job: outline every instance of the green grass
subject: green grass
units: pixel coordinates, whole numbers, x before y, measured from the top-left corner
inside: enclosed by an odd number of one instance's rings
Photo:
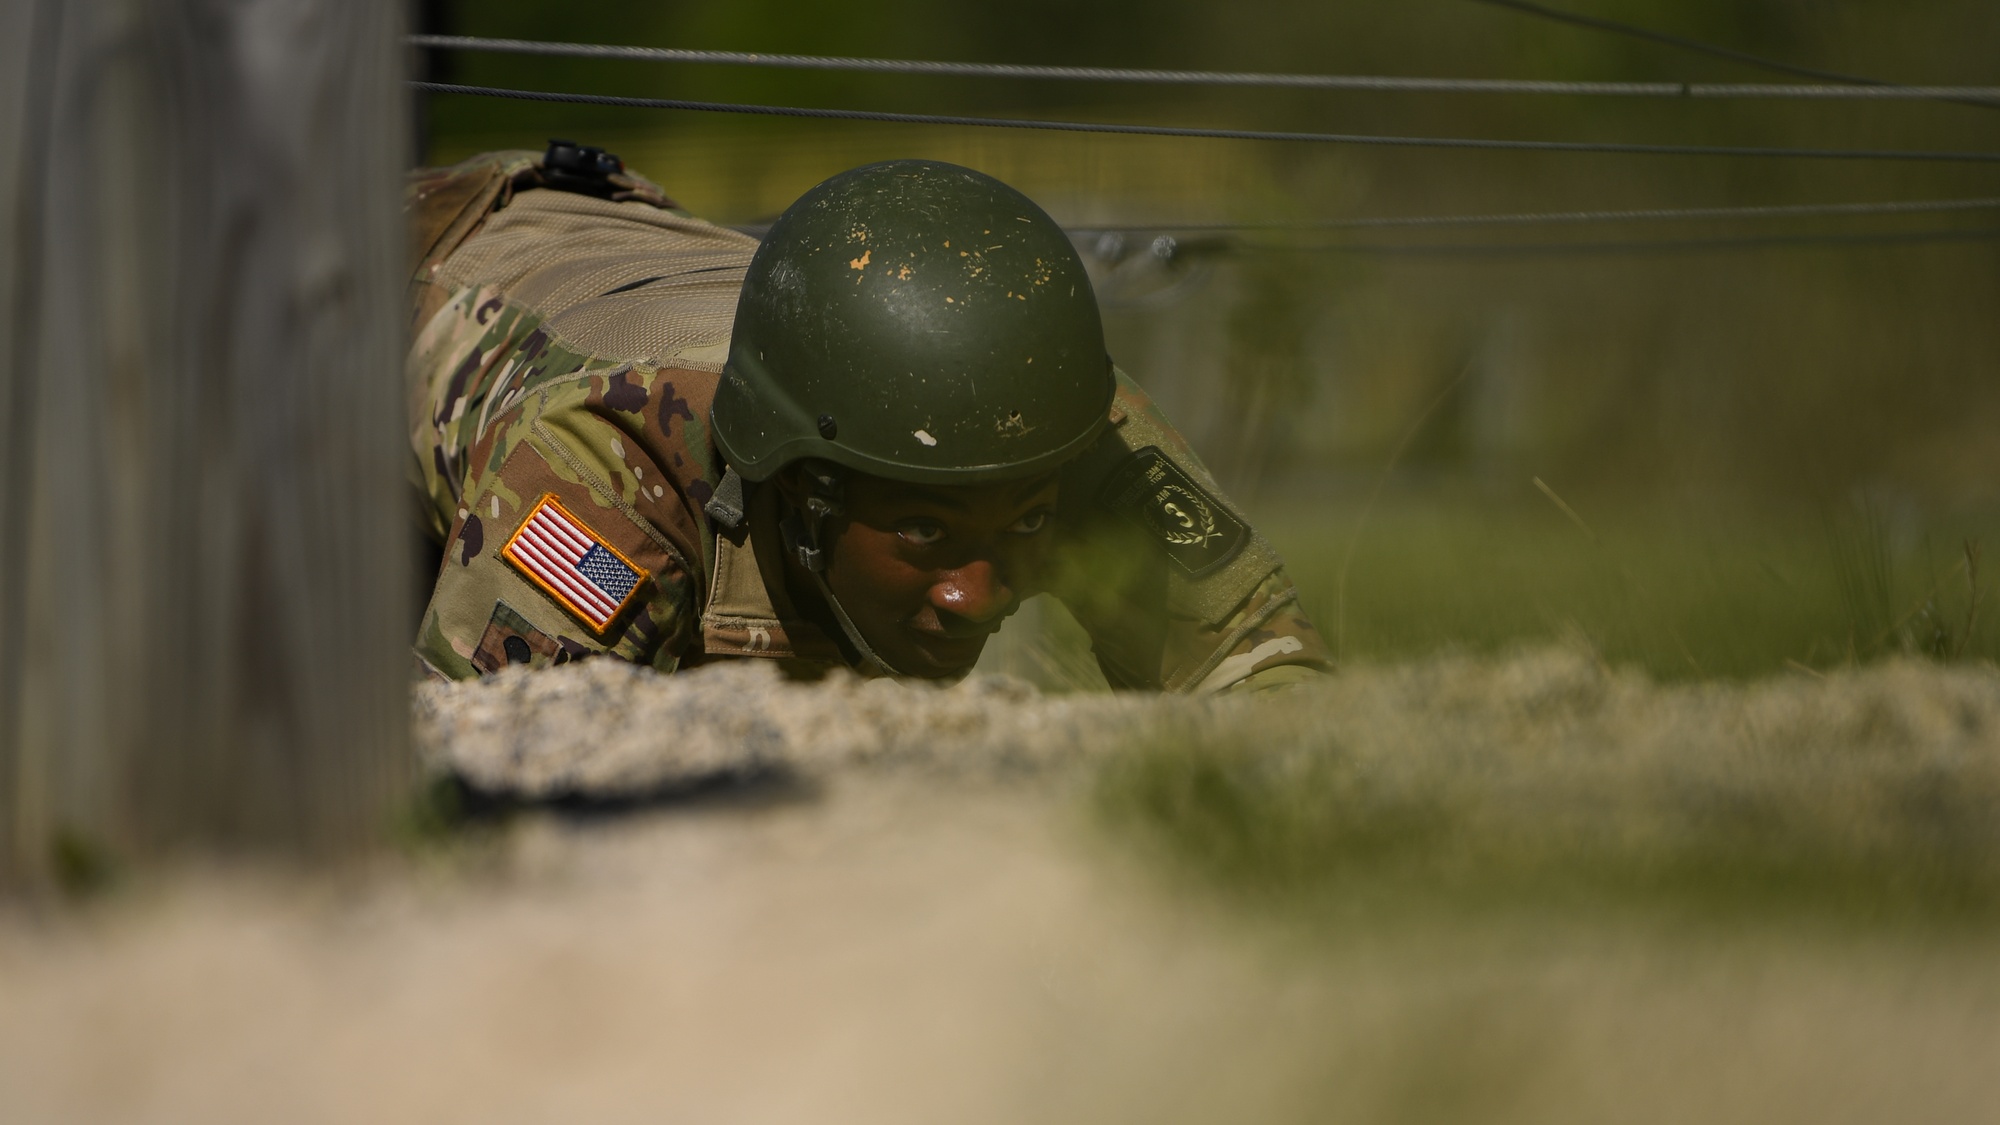
[[[1879,505],[1854,502],[1764,515],[1644,506],[1573,505],[1584,527],[1538,495],[1532,503],[1445,498],[1388,502],[1364,518],[1361,505],[1276,502],[1251,511],[1260,529],[1278,546],[1306,609],[1346,666],[1421,660],[1443,652],[1488,655],[1535,643],[1582,643],[1618,667],[1634,667],[1661,681],[1741,681],[1781,673],[1824,673],[1903,655],[1947,663],[2000,660],[2000,612],[1991,606],[1993,580],[1981,544],[2000,544],[2000,513],[1886,516]],[[1016,675],[1050,691],[1102,690],[1086,635],[1059,607],[1037,600],[995,642],[981,670]]]
[[[1803,666],[1821,671],[1903,652],[1960,660],[2000,658],[2000,615],[1972,610],[1965,542],[2000,542],[2000,520],[1992,516],[1887,519],[1874,505],[1846,504],[1777,517],[1577,503],[1585,528],[1538,499],[1499,505],[1437,500],[1386,505],[1361,525],[1359,508],[1279,506],[1259,523],[1285,555],[1306,607],[1348,662],[1416,658],[1447,648],[1493,653],[1513,643],[1579,635],[1614,664],[1633,665],[1664,679],[1744,678]]]
[[[2000,513],[1888,519],[1872,504],[1850,503],[1773,517],[1636,506],[1575,505],[1585,528],[1537,496],[1535,503],[1489,504],[1463,498],[1389,502],[1364,519],[1360,504],[1273,503],[1252,511],[1258,526],[1281,550],[1305,608],[1347,666],[1427,658],[1445,652],[1496,654],[1522,644],[1582,642],[1613,665],[1637,668],[1662,681],[1741,680],[1781,673],[1825,672],[1904,654],[1942,662],[2000,661],[2000,611],[1991,605],[1992,573],[1967,557],[2000,540]],[[980,668],[1020,676],[1047,690],[1103,689],[1084,633],[1061,607],[1037,599],[997,638]]]

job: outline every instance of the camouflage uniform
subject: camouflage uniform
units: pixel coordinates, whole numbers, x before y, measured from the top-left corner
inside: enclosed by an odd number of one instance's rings
[[[725,357],[738,288],[757,242],[679,211],[655,185],[623,172],[588,193],[550,189],[536,153],[501,153],[414,176],[411,185],[413,343],[408,364],[413,479],[426,532],[444,555],[415,646],[421,665],[440,678],[467,678],[515,662],[547,666],[602,652],[665,672],[725,657],[845,664],[841,646],[789,604],[773,522],[774,488],[751,489],[751,518],[732,530],[705,511],[725,472],[708,434],[709,407]],[[1222,499],[1208,473],[1139,387],[1121,373],[1106,435],[1064,475],[1060,518],[1054,565],[1031,589],[1057,595],[1085,627],[1113,686],[1184,691],[1261,688],[1325,670],[1328,656],[1276,554]],[[595,549],[630,590],[616,610],[590,609],[524,564],[524,523],[541,510],[560,512],[577,544]]]

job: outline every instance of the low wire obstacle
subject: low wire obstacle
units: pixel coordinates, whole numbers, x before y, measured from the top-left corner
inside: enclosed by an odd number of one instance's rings
[[[2000,208],[2000,197],[1971,199],[1664,209],[1596,210],[1494,214],[1411,216],[1229,222],[1164,222],[1147,224],[1083,225],[1072,229],[1093,232],[1319,231],[1324,230],[1544,225],[1676,221],[1699,221],[1932,214]]]
[[[1773,72],[1820,79],[1845,85],[1836,88],[1854,90],[1853,97],[1920,97],[1991,109],[2000,104],[1991,90],[1978,88],[1913,87],[1874,78],[1798,65],[1628,23],[1552,8],[1525,0],[1473,0],[1485,4],[1544,19],[1652,42]],[[1882,91],[1897,91],[1902,93],[1878,93]]]
[[[1260,250],[1343,253],[1394,258],[1475,260],[1479,259],[1663,255],[1825,247],[1910,246],[1986,242],[2000,239],[2000,227],[1890,232],[1756,235],[1729,238],[1507,243],[1420,244],[1416,243],[1329,243],[1312,245],[1260,246]]]
[[[1374,92],[1596,96],[1643,98],[1832,100],[1974,100],[1984,104],[2000,104],[2000,86],[1905,86],[1804,69],[1798,72],[1832,81],[1810,84],[1567,81],[1293,74],[910,60],[547,42],[515,39],[426,34],[407,36],[408,45],[421,48],[609,60],[915,75],[1167,85],[1304,89]]]
[[[1717,157],[1971,163],[2000,163],[2000,152],[1886,149],[1843,149],[1391,136],[1367,134],[1255,130],[910,113],[555,92],[413,80],[410,87],[430,93],[491,97],[538,102],[900,124],[981,127],[1105,134],[1439,149]]]

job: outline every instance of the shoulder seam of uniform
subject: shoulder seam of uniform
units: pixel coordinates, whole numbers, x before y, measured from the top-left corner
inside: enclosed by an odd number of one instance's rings
[[[584,483],[613,505],[668,554],[693,581],[700,582],[702,578],[678,546],[641,515],[593,471],[589,468],[538,417],[530,425],[531,431],[551,447],[573,471],[577,472]]]

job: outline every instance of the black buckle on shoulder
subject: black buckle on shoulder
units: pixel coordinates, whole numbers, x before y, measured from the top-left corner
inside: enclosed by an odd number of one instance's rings
[[[551,139],[543,161],[543,178],[549,187],[608,199],[618,188],[609,178],[624,171],[624,165],[619,157],[595,146],[580,145],[572,141]]]

